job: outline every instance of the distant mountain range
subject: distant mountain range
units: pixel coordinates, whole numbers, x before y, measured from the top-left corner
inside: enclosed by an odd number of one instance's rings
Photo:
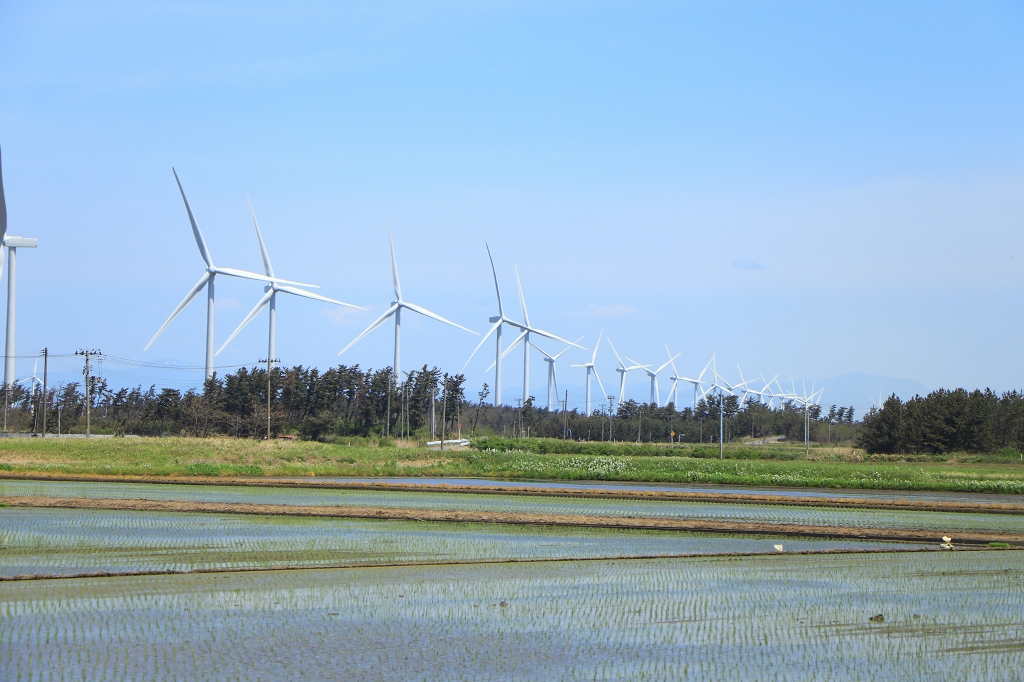
[[[854,406],[858,420],[873,404],[894,394],[904,400],[911,398],[915,395],[925,395],[932,390],[919,382],[912,380],[858,372],[853,372],[832,378],[816,380],[815,386],[824,388],[820,403],[825,407],[835,404],[841,406]]]

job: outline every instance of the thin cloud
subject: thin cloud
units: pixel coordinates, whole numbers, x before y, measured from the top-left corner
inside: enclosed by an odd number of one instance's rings
[[[749,270],[754,270],[765,269],[767,267],[748,258],[739,258],[734,260],[732,264],[735,268]]]
[[[628,304],[617,304],[601,305],[591,304],[588,309],[591,314],[596,317],[620,317],[634,314],[639,311],[635,306]]]
[[[350,316],[366,311],[362,311],[352,308],[339,306],[335,306],[330,308],[324,309],[319,312],[320,315],[325,317],[329,320],[336,326],[351,326],[359,320],[352,320]]]

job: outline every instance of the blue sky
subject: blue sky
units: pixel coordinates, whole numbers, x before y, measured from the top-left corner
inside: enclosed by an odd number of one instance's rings
[[[19,259],[19,354],[93,346],[118,357],[201,365],[206,310],[194,302],[144,355],[141,349],[203,271],[170,168],[175,165],[218,264],[258,270],[259,257],[244,198],[251,195],[278,275],[322,284],[322,293],[371,308],[348,315],[308,301],[280,301],[278,354],[288,365],[390,364],[391,331],[380,329],[339,359],[335,354],[391,301],[386,224],[393,225],[405,297],[482,333],[495,307],[484,243],[491,245],[509,306],[518,313],[513,266],[519,265],[533,323],[588,346],[602,327],[620,351],[642,362],[661,363],[668,343],[682,372],[697,372],[714,352],[731,380],[743,370],[811,380],[857,371],[918,380],[927,386],[1024,387],[1022,295],[1024,192],[1024,10],[1016,3],[537,3],[526,2],[313,4],[33,3],[0,3],[0,132],[11,233],[39,237],[40,247]],[[426,321],[406,318],[402,365],[435,364],[458,371],[476,342],[473,336]],[[258,284],[218,282],[218,346],[262,293]],[[265,355],[265,313],[217,359],[225,365],[248,364]],[[606,385],[614,382],[614,359],[606,345],[597,359]],[[470,387],[490,380],[481,356],[467,368]],[[517,396],[521,360],[507,364],[506,395]],[[575,392],[583,376],[564,364],[561,383]],[[533,394],[544,394],[540,355],[533,362]],[[167,383],[194,381],[188,372],[163,372]],[[636,398],[646,394],[641,377],[629,378]],[[115,376],[130,382],[145,373],[133,369]]]

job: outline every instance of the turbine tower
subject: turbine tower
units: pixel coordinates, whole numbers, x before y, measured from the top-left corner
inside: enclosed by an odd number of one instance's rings
[[[657,375],[673,362],[675,358],[670,356],[669,361],[660,366],[656,371],[649,368],[653,365],[641,365],[627,356],[628,359],[647,373],[650,379],[651,384],[650,389],[650,403],[654,403],[657,407],[661,407],[660,400],[660,393],[657,382]]]
[[[173,320],[198,294],[203,288],[207,287],[207,324],[204,380],[209,380],[213,375],[214,342],[215,279],[218,274],[252,280],[311,287],[316,285],[276,279],[255,273],[231,268],[223,268],[215,266],[205,240],[195,219],[175,170],[171,168],[183,200],[198,248],[206,266],[206,271],[196,284],[167,319],[143,350],[148,350],[156,340]]]
[[[422,307],[404,300],[402,296],[391,228],[388,224],[388,233],[390,249],[393,286],[395,295],[395,300],[383,314],[339,352],[339,356],[352,347],[360,340],[382,324],[389,318],[394,316],[395,327],[394,336],[394,355],[393,378],[395,383],[400,383],[400,351],[401,311],[405,309],[474,334],[478,333],[440,316]]]
[[[7,235],[7,213],[2,178],[2,161],[0,161],[0,247],[5,247],[7,252],[8,266],[8,285],[4,374],[3,380],[5,388],[15,383],[16,291],[16,260],[17,248],[37,248],[37,239],[17,236]],[[0,253],[0,274],[2,274],[4,254]]]
[[[230,336],[217,351],[216,355],[220,354],[239,332],[269,304],[269,325],[268,358],[276,359],[276,296],[279,292],[310,299],[347,307],[362,310],[367,310],[362,307],[332,299],[273,281],[265,287],[265,294]],[[247,197],[261,254],[265,274],[271,278],[276,277],[251,203]]]
[[[609,338],[609,343],[618,361],[619,365],[616,370],[620,375],[620,383],[619,402],[620,406],[624,399],[624,392],[627,372],[645,368],[645,366],[635,364],[627,367],[622,360],[610,339]]]
[[[572,346],[576,345],[571,342],[539,329],[530,327],[528,320],[523,320],[527,324],[522,324],[513,320],[504,314],[502,301],[495,268],[489,246],[485,244],[490,262],[498,304],[498,315],[490,317],[489,321],[492,325],[471,354],[464,365],[464,371],[475,354],[492,334],[496,334],[496,347],[495,362],[487,369],[495,368],[494,405],[499,407],[502,403],[501,397],[502,381],[502,360],[512,348],[522,340],[528,332]],[[503,325],[508,325],[523,332],[504,352],[501,347],[501,334]],[[520,298],[524,313],[526,309],[520,285]],[[524,377],[528,377],[528,355],[526,359],[527,366],[524,372]],[[524,393],[529,382],[524,380]]]
[[[586,413],[588,417],[591,413],[591,385],[590,380],[592,372],[597,379],[603,395],[605,394],[605,390],[597,372],[596,365],[596,357],[603,333],[603,328],[602,328],[591,359],[589,362],[571,365],[574,367],[581,367],[586,368],[587,372],[586,379]]]

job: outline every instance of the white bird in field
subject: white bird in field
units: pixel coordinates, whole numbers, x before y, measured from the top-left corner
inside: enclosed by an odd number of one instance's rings
[[[944,543],[948,544],[952,542],[952,538],[948,536],[943,536],[942,539]]]
[[[781,544],[775,544],[774,547],[777,552],[783,552],[783,545]]]

